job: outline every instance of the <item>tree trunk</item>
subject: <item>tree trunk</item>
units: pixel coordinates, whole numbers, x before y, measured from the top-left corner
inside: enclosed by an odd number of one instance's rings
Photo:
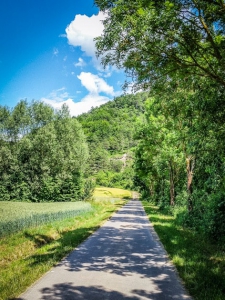
[[[154,190],[154,185],[153,181],[150,181],[149,184],[149,192],[152,199],[154,199],[154,193],[155,195]]]
[[[193,209],[193,203],[192,198],[193,186],[192,188],[193,177],[194,173],[193,172],[195,165],[195,157],[193,156],[188,156],[186,159],[187,178],[187,184],[188,202],[188,209],[190,213]]]
[[[173,163],[170,159],[169,163],[170,177],[170,205],[173,206],[175,205],[175,184],[174,180],[175,182],[174,169]]]

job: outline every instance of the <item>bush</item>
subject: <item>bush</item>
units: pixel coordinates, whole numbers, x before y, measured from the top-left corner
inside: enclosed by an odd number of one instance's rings
[[[82,197],[83,200],[88,200],[92,198],[96,184],[95,180],[92,178],[88,178],[90,179],[86,179],[84,185],[84,189]]]

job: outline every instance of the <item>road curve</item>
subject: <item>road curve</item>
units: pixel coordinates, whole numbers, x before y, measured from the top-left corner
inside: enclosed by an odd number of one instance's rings
[[[160,243],[143,209],[141,202],[137,200],[131,200],[98,230],[55,267],[52,269],[17,299],[26,300],[35,300],[39,299],[44,300],[67,300],[74,299],[79,300],[83,299],[94,300],[129,300],[150,299],[159,300],[174,299],[179,300],[186,299],[191,300],[191,297],[187,295],[172,265],[167,259],[167,255]]]

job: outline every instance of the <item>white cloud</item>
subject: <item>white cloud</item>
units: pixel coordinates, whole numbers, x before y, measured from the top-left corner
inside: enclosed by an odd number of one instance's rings
[[[89,72],[82,72],[76,77],[81,80],[81,84],[88,90],[90,94],[94,94],[96,95],[102,92],[106,93],[108,95],[114,96],[114,91],[113,87],[108,85],[105,81],[105,80],[101,78],[97,75],[95,75]]]
[[[82,99],[82,101],[74,103],[75,102],[66,104],[68,105],[70,109],[71,115],[76,116],[88,111],[93,107],[97,107],[111,100],[107,97],[98,95],[94,95],[88,94],[87,96]]]
[[[106,78],[111,77],[112,73],[113,72],[107,72],[107,73],[102,75]]]
[[[106,15],[101,12],[100,11],[98,15],[93,15],[89,17],[85,15],[76,15],[74,20],[68,25],[65,31],[66,31],[66,35],[69,44],[75,47],[79,46],[84,53],[88,56],[95,58],[95,49],[96,51],[95,45],[94,38],[101,35],[103,31],[104,27],[102,23],[102,22],[106,17]]]
[[[40,99],[44,102],[50,105],[56,109],[60,109],[63,104],[66,104],[69,108],[71,116],[76,116],[85,112],[88,112],[92,107],[96,107],[101,105],[113,99],[109,98],[117,94],[115,93],[113,87],[107,84],[104,79],[100,78],[100,77],[89,72],[81,72],[79,76],[77,76],[80,80],[82,85],[87,89],[88,93],[84,98],[82,98],[80,102],[74,102],[73,100],[66,91],[64,87],[55,91],[52,91],[47,97]],[[99,93],[103,93],[110,97],[101,95]],[[77,95],[79,92],[77,90]]]
[[[98,95],[94,95],[88,94],[87,96],[83,98],[80,102],[75,102],[70,98],[66,100],[58,101],[58,99],[42,98],[41,100],[47,104],[51,105],[52,107],[56,109],[60,109],[64,103],[65,104],[69,107],[69,108],[71,116],[77,116],[81,114],[89,111],[92,107],[96,107],[101,105],[111,100],[107,97],[102,96]]]
[[[81,58],[79,58],[77,63],[74,63],[74,66],[77,67],[84,67],[86,65],[85,61]]]

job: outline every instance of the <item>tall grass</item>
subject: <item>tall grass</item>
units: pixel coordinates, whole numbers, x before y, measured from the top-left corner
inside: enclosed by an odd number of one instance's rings
[[[74,217],[83,213],[91,210],[91,207],[84,207],[83,209],[79,209],[75,210],[58,212],[54,213],[33,214],[23,218],[9,221],[7,222],[0,222],[0,237],[6,236],[15,232],[28,228],[38,226],[56,221],[61,220],[68,218]]]

